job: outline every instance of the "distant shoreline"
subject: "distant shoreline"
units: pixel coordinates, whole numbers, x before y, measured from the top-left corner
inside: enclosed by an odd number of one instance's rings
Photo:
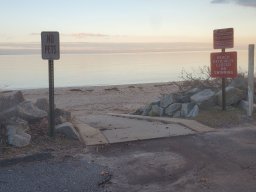
[[[146,53],[165,52],[169,53],[176,52],[204,52],[204,51],[208,52],[213,50],[213,46],[212,43],[207,42],[196,43],[198,42],[169,42],[163,43],[165,42],[159,43],[158,42],[152,43],[104,43],[82,42],[62,42],[60,45],[61,54],[119,54],[117,53],[123,54],[128,53],[126,54],[133,53]],[[0,43],[0,55],[30,55],[41,54],[41,44],[37,42],[38,43]],[[236,45],[234,49],[238,51],[247,50],[247,45],[242,44],[240,45]]]
[[[96,89],[116,87],[121,88],[129,87],[134,86],[160,86],[173,85],[174,82],[182,82],[180,81],[171,81],[167,82],[158,82],[142,83],[124,84],[103,85],[96,85],[72,86],[55,87],[55,88],[56,91],[61,90],[66,90],[79,89],[83,89],[88,90],[96,88]],[[6,89],[2,89],[0,86],[0,92],[6,93],[4,92],[22,91],[28,92],[32,91],[33,92],[38,90],[39,91],[47,91],[48,89],[48,87],[34,88],[22,88]]]

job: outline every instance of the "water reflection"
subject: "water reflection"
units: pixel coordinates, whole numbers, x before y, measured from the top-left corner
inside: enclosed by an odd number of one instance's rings
[[[187,52],[166,52],[132,53],[98,54],[65,54],[61,55],[61,59],[55,62],[55,87],[80,86],[103,85],[126,84],[140,83],[163,82],[174,81],[179,80],[179,77],[183,68],[188,71],[197,70],[199,66],[210,65],[210,51],[199,51],[193,52],[189,51]],[[16,89],[31,88],[41,88],[48,87],[48,60],[42,60],[39,54],[33,55],[0,55],[0,88]],[[247,51],[238,51],[238,70],[247,71]]]

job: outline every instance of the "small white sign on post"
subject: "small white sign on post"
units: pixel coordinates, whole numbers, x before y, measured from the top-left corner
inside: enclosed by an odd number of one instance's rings
[[[42,55],[42,59],[49,60],[58,60],[60,57],[60,51],[59,44],[60,46],[59,39],[59,32],[55,32],[50,31],[46,32],[41,32],[41,41],[42,49],[41,47]]]

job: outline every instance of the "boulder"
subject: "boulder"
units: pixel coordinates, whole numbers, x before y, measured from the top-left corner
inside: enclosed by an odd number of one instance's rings
[[[248,101],[244,100],[241,100],[238,106],[239,108],[243,110],[247,113],[248,113],[248,108],[249,104]],[[256,110],[256,106],[254,103],[253,108],[253,112],[255,112]]]
[[[144,110],[143,106],[142,108],[137,109],[134,113],[131,114],[135,115],[142,115]]]
[[[229,87],[232,87],[237,88],[242,90],[246,90],[248,86],[246,79],[242,76],[237,76],[239,77],[234,78],[229,85]]]
[[[13,117],[16,117],[17,115],[17,108],[16,107],[12,107],[10,108],[0,112],[0,122],[2,120],[3,121],[7,119],[9,119]]]
[[[161,106],[156,105],[152,105],[151,109],[148,114],[150,116],[162,116],[163,114],[163,108],[159,107]]]
[[[248,101],[244,100],[241,100],[238,106],[238,107],[246,112],[248,112],[248,108],[249,104]]]
[[[188,117],[188,115],[192,109],[193,109],[196,104],[196,103],[191,102],[189,103],[183,103],[181,109],[181,116],[184,117]]]
[[[191,96],[191,101],[199,105],[200,109],[206,109],[208,108],[216,105],[216,99],[215,92],[210,89],[205,89]]]
[[[160,107],[165,108],[174,103],[175,102],[175,98],[173,94],[165,94],[161,96],[160,101]]]
[[[225,91],[226,95],[226,104],[227,106],[231,105],[235,105],[237,104],[246,97],[245,91],[241,90],[237,88],[231,87],[226,87]],[[218,105],[222,106],[222,91],[219,91],[217,94],[218,101]]]
[[[72,118],[71,113],[71,112],[61,109],[57,108],[55,110],[55,124],[58,125],[56,124],[61,124],[66,122],[70,122]]]
[[[8,137],[8,144],[18,147],[22,147],[26,146],[30,144],[31,136],[28,134],[24,132],[25,133],[15,134],[11,137]]]
[[[143,110],[142,116],[143,114],[143,116],[147,116],[150,111],[152,107],[151,103],[150,105],[149,103],[148,106],[147,104]]]
[[[178,93],[180,94],[174,94],[175,102],[176,103],[186,103],[190,102],[190,97],[191,95],[183,93]]]
[[[6,128],[7,130],[7,140],[8,144],[18,147],[23,147],[29,144],[31,139],[31,136],[25,132],[29,128],[27,122],[21,119],[17,118],[13,118],[9,120],[8,119]]]
[[[199,112],[199,108],[198,105],[195,105],[193,108],[186,117],[191,118],[192,117],[196,117],[197,116]]]
[[[174,113],[173,116],[175,118],[180,118],[181,116],[181,111],[178,111]]]
[[[19,104],[25,101],[24,97],[21,91],[18,91],[14,93],[9,95],[4,95],[0,96],[0,112],[2,112],[14,107],[15,107]]]
[[[190,95],[191,96],[201,91],[201,89],[197,88],[193,88],[185,92],[186,95]]]
[[[174,103],[170,105],[165,109],[164,114],[164,115],[172,117],[175,113],[181,109],[182,104],[180,103]]]
[[[56,126],[55,129],[56,133],[60,133],[63,134],[69,139],[79,140],[79,138],[80,138],[78,133],[72,124],[73,123],[68,122],[66,122],[62,124]]]
[[[159,106],[160,105],[160,101],[156,101],[158,102],[153,102],[145,106],[145,109],[144,107],[142,115],[144,116],[148,116],[150,111],[151,111],[152,106],[154,105],[158,105]]]
[[[47,98],[41,98],[37,99],[37,100],[34,105],[41,110],[42,110],[48,113],[49,111],[49,102]]]
[[[25,101],[21,103],[17,106],[17,113],[18,117],[22,118],[23,119],[28,121],[32,121],[39,120],[45,117],[47,117],[47,112],[41,110],[35,106],[32,102],[28,101]]]

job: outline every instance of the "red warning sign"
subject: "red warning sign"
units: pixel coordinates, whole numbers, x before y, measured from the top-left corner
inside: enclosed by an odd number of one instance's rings
[[[211,53],[211,77],[230,78],[235,78],[237,75],[237,52],[219,52],[217,53]]]

